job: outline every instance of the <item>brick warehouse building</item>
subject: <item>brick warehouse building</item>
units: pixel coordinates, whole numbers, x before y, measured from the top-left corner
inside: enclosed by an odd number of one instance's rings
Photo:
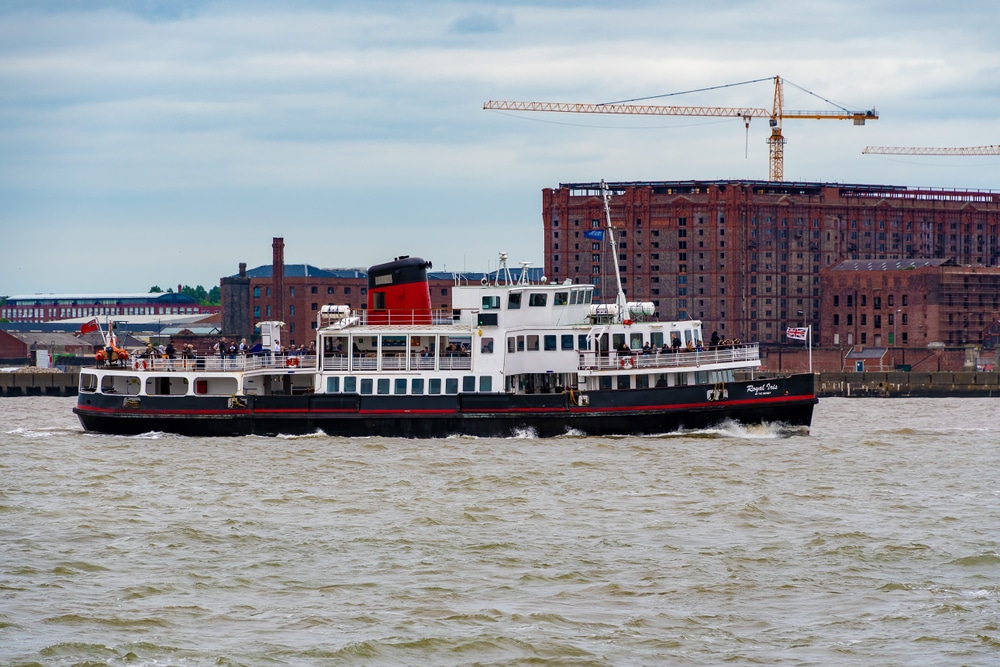
[[[720,335],[776,345],[783,342],[786,326],[812,324],[816,343],[833,345],[832,293],[823,288],[821,271],[846,260],[941,259],[959,266],[997,266],[1000,261],[1000,192],[926,189],[890,186],[744,181],[611,182],[611,219],[615,231],[623,282],[629,301],[652,301],[659,318],[702,319],[706,331],[718,330]],[[594,283],[604,299],[613,297],[614,277],[606,243],[584,236],[587,231],[606,226],[599,183],[587,183],[542,190],[545,269],[551,279]],[[982,333],[977,317],[959,334],[953,317],[950,341],[978,341]],[[993,309],[984,319],[995,321],[998,311]]]
[[[997,317],[1000,312],[1000,268],[955,265],[953,260],[934,259],[928,260],[907,260],[846,260],[821,272],[823,303],[820,327],[826,333],[817,343],[833,347],[871,346],[889,348],[891,363],[909,364],[927,356],[929,350],[979,345],[986,352],[979,359],[992,363],[1000,334]]]

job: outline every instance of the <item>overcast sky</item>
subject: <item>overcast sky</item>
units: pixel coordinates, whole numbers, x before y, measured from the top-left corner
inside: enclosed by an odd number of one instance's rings
[[[244,261],[251,267],[270,263],[272,237],[285,237],[286,262],[331,267],[366,267],[403,254],[425,257],[440,271],[495,269],[497,253],[542,265],[541,190],[569,182],[686,179],[768,179],[767,119],[752,121],[748,133],[740,120],[483,111],[487,99],[605,103],[782,76],[787,110],[837,109],[877,109],[881,119],[858,128],[847,121],[785,120],[785,180],[996,189],[1000,157],[897,157],[861,155],[865,145],[970,146],[1000,143],[1000,2],[963,0],[693,1],[376,1],[3,0],[0,10],[0,293],[146,291],[150,286],[215,285]],[[653,100],[661,104],[771,107],[774,84],[763,82]]]

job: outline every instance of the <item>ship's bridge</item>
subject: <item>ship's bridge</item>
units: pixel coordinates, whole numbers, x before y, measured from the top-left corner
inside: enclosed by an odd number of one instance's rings
[[[453,307],[460,321],[477,326],[498,326],[505,329],[527,326],[563,326],[587,322],[593,295],[593,286],[567,283],[560,284],[529,284],[462,286],[454,288],[452,297]]]

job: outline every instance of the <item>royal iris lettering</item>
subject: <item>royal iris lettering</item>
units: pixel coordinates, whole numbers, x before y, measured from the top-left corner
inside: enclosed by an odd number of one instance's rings
[[[765,383],[761,385],[748,385],[746,389],[749,394],[759,395],[763,394],[766,395],[777,391],[779,385],[772,383]]]

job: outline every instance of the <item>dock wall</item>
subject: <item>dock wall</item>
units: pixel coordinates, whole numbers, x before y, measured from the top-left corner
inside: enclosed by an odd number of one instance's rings
[[[815,373],[816,396],[823,397],[891,397],[1000,396],[1000,373],[992,372],[891,372],[844,373],[840,372]],[[77,396],[78,372],[52,373],[12,373],[0,373],[0,397],[22,396]],[[756,377],[766,377],[765,373]]]
[[[976,397],[1000,396],[1000,374],[993,372],[962,371],[958,372],[911,372],[891,371],[887,372],[848,373],[826,373],[816,374],[816,394],[820,397]]]
[[[8,397],[15,396],[77,396],[79,372],[49,373],[26,372],[28,373],[6,372],[0,374],[0,396]]]

